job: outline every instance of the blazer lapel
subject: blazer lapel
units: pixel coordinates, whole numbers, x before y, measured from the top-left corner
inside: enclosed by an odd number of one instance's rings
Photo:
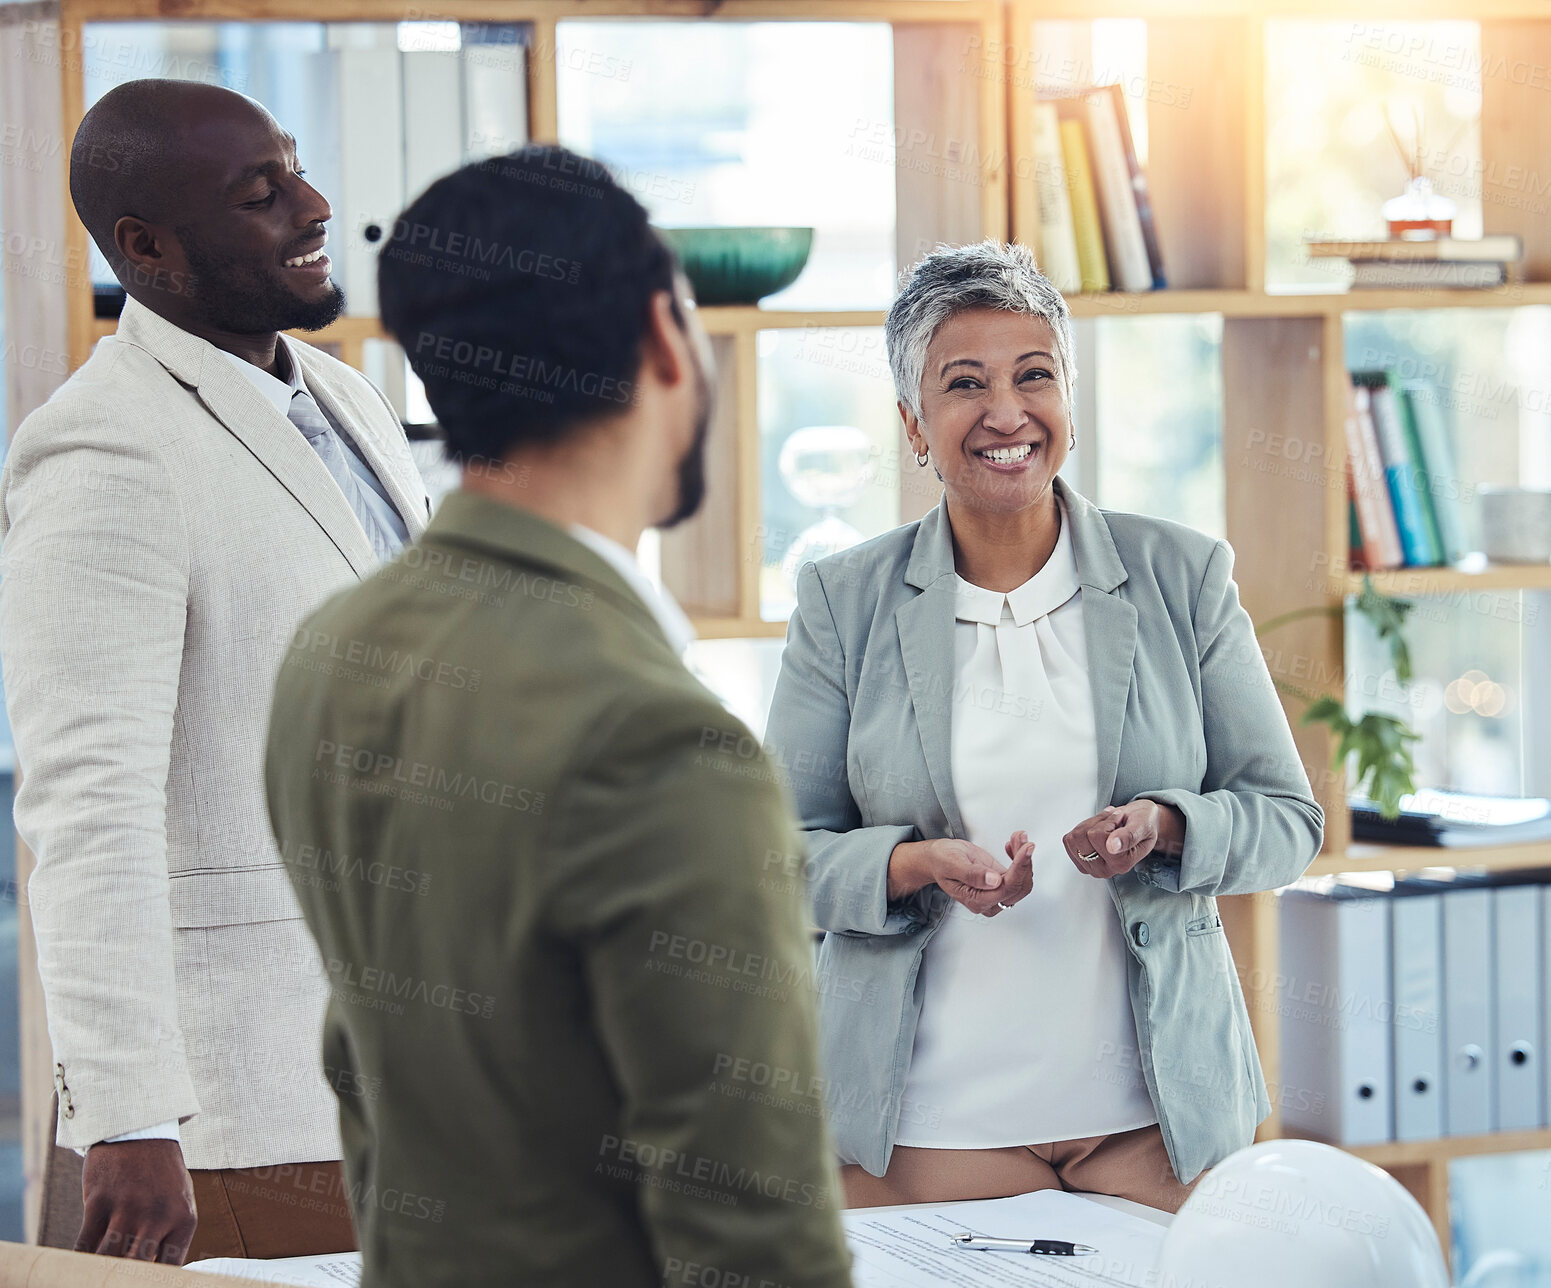
[[[309,347],[302,343],[292,343],[289,350],[300,360],[307,388],[338,422],[349,428],[352,438],[387,491],[407,527],[410,540],[415,540],[425,528],[427,519],[425,495],[417,472],[412,481],[405,477],[400,454],[393,452],[378,431],[377,420],[390,414],[388,408],[376,399],[364,407],[354,391],[330,379],[326,370],[312,362]]]
[[[1132,681],[1138,618],[1135,606],[1116,592],[1128,577],[1102,512],[1057,477],[1054,486],[1065,503],[1078,570],[1096,735],[1098,807],[1111,803],[1116,783],[1127,704]]]
[[[1130,686],[1137,632],[1137,612],[1133,605],[1112,592],[1103,592],[1084,586],[1081,595],[1096,733],[1099,807],[1111,803],[1117,777],[1123,728]]]
[[[302,434],[211,344],[183,331],[131,298],[126,300],[114,341],[141,348],[162,364],[180,383],[193,390],[204,407],[257,458],[296,499],[334,544],[359,578],[368,575],[378,563],[367,536],[346,499]],[[404,515],[413,535],[424,527],[424,519],[412,505],[419,526],[412,525],[409,513]],[[385,480],[396,477],[391,469],[382,476],[396,500],[402,493]]]
[[[208,410],[250,451],[297,500],[334,543],[359,578],[370,574],[379,563],[367,537],[348,501],[302,434],[211,346],[196,383],[197,395]]]
[[[963,837],[964,829],[953,789],[951,766],[951,696],[955,662],[953,637],[954,619],[951,582],[939,581],[899,607],[895,615],[919,740],[933,788],[954,836]]]
[[[964,829],[952,782],[951,755],[952,692],[955,663],[954,647],[953,554],[951,530],[943,501],[919,521],[905,581],[922,592],[896,609],[895,618],[918,735],[933,788],[953,836],[964,837]]]

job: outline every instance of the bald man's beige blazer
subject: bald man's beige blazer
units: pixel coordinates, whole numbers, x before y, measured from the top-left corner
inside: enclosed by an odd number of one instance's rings
[[[262,772],[268,710],[277,668],[301,619],[325,598],[374,569],[373,548],[347,500],[305,438],[220,351],[130,300],[114,337],[101,341],[89,361],[16,430],[0,485],[0,655],[21,775],[15,823],[38,860],[28,888],[60,1101],[59,1144],[78,1147],[177,1118],[190,1168],[248,1167],[339,1158],[335,1103],[319,1054],[326,981],[266,820]],[[397,415],[365,377],[315,348],[292,342],[308,390],[348,429],[415,537],[425,528],[428,501]],[[315,652],[322,665],[348,665],[348,642]]]

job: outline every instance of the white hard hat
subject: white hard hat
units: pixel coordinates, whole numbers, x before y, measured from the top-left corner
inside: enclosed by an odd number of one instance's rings
[[[1418,1203],[1394,1178],[1371,1164],[1331,1146],[1301,1139],[1263,1142],[1238,1151],[1204,1175],[1167,1230],[1155,1281],[1160,1288],[1449,1288],[1449,1275],[1434,1230]]]

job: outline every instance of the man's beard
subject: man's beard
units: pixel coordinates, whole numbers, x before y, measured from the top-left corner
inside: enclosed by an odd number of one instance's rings
[[[712,396],[705,370],[696,359],[696,431],[693,441],[678,464],[676,505],[669,517],[656,526],[663,529],[671,528],[695,515],[703,504],[707,489],[705,473],[705,454],[712,413]]]
[[[233,334],[260,335],[289,330],[317,331],[335,321],[344,311],[345,297],[341,288],[330,278],[327,291],[314,301],[302,300],[271,276],[230,258],[211,254],[188,228],[175,229],[193,275],[192,295],[210,326]]]

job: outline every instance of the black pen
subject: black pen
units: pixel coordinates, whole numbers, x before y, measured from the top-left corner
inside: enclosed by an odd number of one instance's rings
[[[1098,1250],[1088,1245],[1052,1240],[1014,1240],[977,1236],[967,1231],[950,1236],[954,1246],[968,1250],[985,1250],[1004,1251],[1035,1255],[1078,1256],[1097,1254]]]

